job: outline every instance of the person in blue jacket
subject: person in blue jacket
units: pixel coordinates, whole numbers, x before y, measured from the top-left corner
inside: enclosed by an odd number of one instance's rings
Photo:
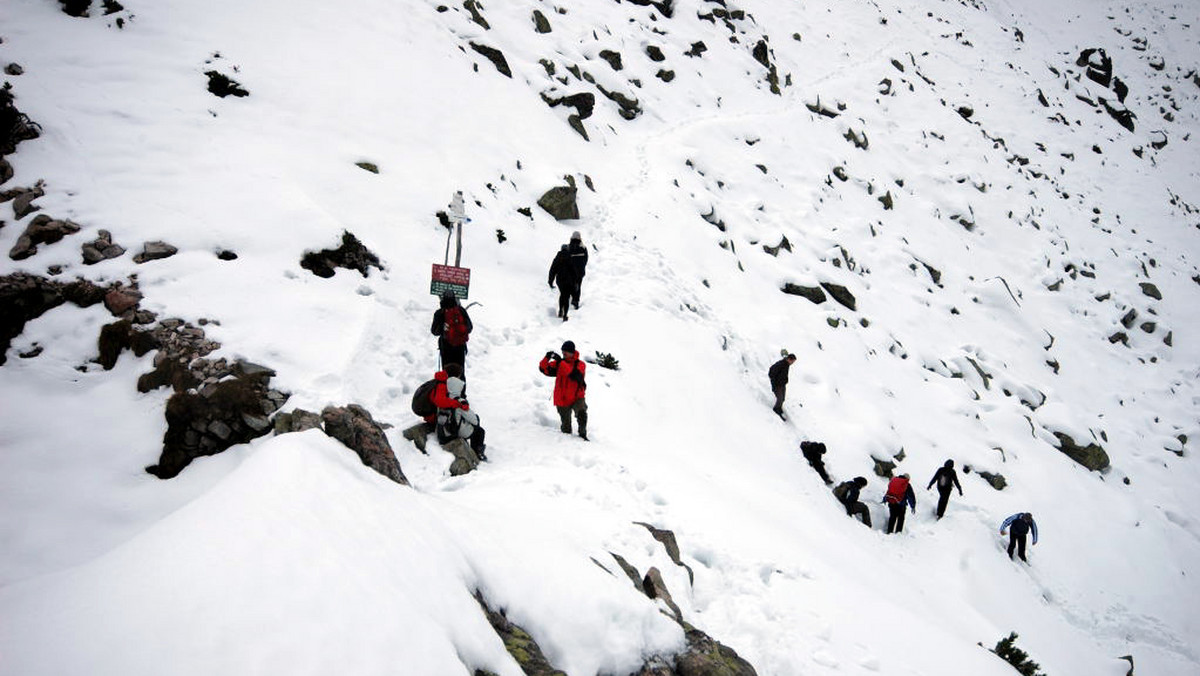
[[[1004,535],[1006,530],[1010,531],[1010,540],[1007,551],[1011,560],[1015,548],[1021,560],[1028,563],[1026,556],[1026,535],[1032,533],[1032,545],[1036,545],[1038,540],[1038,533],[1036,524],[1030,512],[1012,514],[1001,525],[999,534]]]

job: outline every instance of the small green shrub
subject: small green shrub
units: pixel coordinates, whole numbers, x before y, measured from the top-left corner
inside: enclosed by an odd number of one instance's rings
[[[1017,632],[1011,632],[1008,637],[998,642],[993,652],[1013,666],[1022,676],[1046,676],[1039,669],[1039,664],[1030,660],[1026,652],[1016,647],[1015,642],[1018,637]]]
[[[614,370],[619,370],[619,361],[610,353],[598,352],[596,354],[597,364],[604,368]]]

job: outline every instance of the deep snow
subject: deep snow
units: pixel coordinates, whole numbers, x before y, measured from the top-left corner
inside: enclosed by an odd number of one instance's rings
[[[736,650],[763,674],[1012,674],[986,649],[1011,631],[1047,674],[1124,674],[1131,653],[1141,674],[1195,674],[1200,526],[1190,509],[1198,477],[1191,450],[1200,432],[1197,249],[1198,162],[1196,6],[1155,1],[1134,7],[1077,2],[746,2],[743,21],[702,20],[718,3],[681,0],[669,20],[651,7],[595,2],[579,8],[531,1],[486,5],[487,31],[460,7],[411,2],[128,2],[123,14],[70,19],[50,0],[12,0],[2,9],[0,60],[24,66],[12,81],[18,104],[44,131],[13,154],[14,185],[48,184],[39,212],[74,219],[84,232],[3,269],[111,281],[137,274],[146,307],[166,316],[219,321],[206,327],[225,355],[271,366],[293,409],[360,403],[384,423],[412,489],[389,483],[320,432],[267,438],[194,463],[170,482],[144,473],[162,447],[164,391],[139,396],[133,383],[151,364],[126,353],[112,372],[90,363],[105,311],[64,306],[27,325],[0,371],[0,671],[7,674],[292,673],[520,674],[471,596],[477,590],[535,636],[554,665],[570,674],[628,674],[648,655],[679,649],[683,633],[625,579],[609,553],[661,570],[686,619]],[[449,477],[450,454],[421,455],[402,438],[411,390],[436,368],[428,265],[443,262],[447,235],[433,216],[460,189],[468,198],[463,264],[472,269],[469,395],[489,434],[488,462],[466,477]],[[566,339],[620,359],[620,371],[589,365],[590,443],[561,435],[538,359]],[[576,229],[592,249],[582,307],[561,324],[544,277],[553,252]],[[867,476],[876,531],[847,520],[797,450],[803,438],[826,441],[833,477]],[[903,451],[919,497],[905,534],[887,537],[874,463]],[[1074,66],[1084,48],[1104,47],[1129,89],[1134,133],[1079,99],[1113,96]],[[303,252],[334,246],[347,229],[382,258],[387,271],[316,278],[298,266]],[[1027,567],[1007,560],[998,523],[1021,510],[1034,511],[1042,535]],[[598,93],[586,143],[537,94]],[[934,522],[928,480],[947,457],[969,467],[943,521]],[[785,425],[771,414],[765,372],[783,348],[796,352]],[[534,203],[568,174],[578,180],[581,220],[557,224]],[[1105,446],[1113,468],[1091,473],[1055,450],[1054,430]],[[783,284],[844,284],[857,298],[856,310],[779,293]],[[75,249],[106,228],[130,253],[87,268]],[[638,97],[644,112],[632,121],[567,67],[576,63],[601,86]],[[764,34],[786,88],[773,96],[750,50]],[[218,100],[204,90],[204,70],[233,75],[252,95]],[[674,530],[695,583],[636,522]],[[136,266],[131,255],[156,238],[181,248],[175,257]],[[506,79],[466,44],[473,40],[502,49],[515,76]],[[0,251],[12,247],[24,221],[0,229]],[[1010,485],[995,492],[977,471],[1001,472]],[[552,33],[533,32],[534,7],[551,19]],[[625,70],[612,71],[599,50],[621,51]],[[646,59],[646,44],[661,46],[667,62]],[[1145,297],[1139,283],[1154,282],[1164,299]],[[682,54],[699,39],[709,48],[698,58]],[[766,254],[786,236],[793,250]],[[866,151],[844,137],[865,132]],[[840,116],[811,113],[818,100]]]

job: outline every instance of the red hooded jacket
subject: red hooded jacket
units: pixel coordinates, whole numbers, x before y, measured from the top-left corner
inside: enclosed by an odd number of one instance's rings
[[[544,357],[539,364],[539,369],[544,375],[555,378],[555,384],[553,394],[553,402],[556,407],[566,407],[585,397],[586,385],[584,378],[586,363],[578,359],[578,353],[568,353],[568,355],[559,360],[549,356]]]
[[[436,384],[430,396],[430,400],[437,409],[452,408],[465,408],[459,400],[453,398],[448,395],[446,382],[448,378],[448,374],[444,371],[439,371],[434,374]],[[424,418],[427,423],[436,423],[437,412],[436,409],[434,413]]]

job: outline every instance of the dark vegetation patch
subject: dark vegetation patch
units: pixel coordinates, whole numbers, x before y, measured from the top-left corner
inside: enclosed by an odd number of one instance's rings
[[[367,277],[371,267],[383,269],[378,257],[370,251],[350,232],[344,230],[339,248],[305,253],[301,261],[301,267],[322,278],[332,278],[338,268],[355,270]]]

